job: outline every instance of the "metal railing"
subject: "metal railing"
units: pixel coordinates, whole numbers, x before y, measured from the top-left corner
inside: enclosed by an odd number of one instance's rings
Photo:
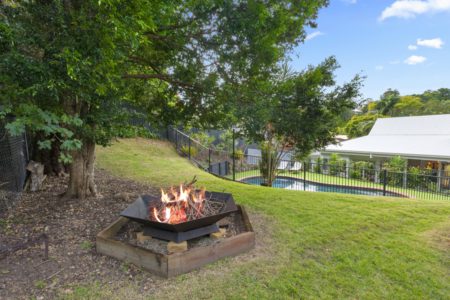
[[[390,170],[385,168],[379,169],[349,165],[342,162],[330,163],[302,162],[298,161],[280,159],[276,168],[276,176],[273,182],[272,187],[303,191],[330,192],[365,195],[414,198],[425,199],[450,199],[450,173],[425,170],[410,172]],[[220,151],[204,145],[177,129],[169,127],[167,134],[168,140],[174,144],[178,153],[187,158],[204,170],[221,177],[249,184],[260,185],[267,185],[267,180],[261,176],[260,165],[261,157],[237,153],[234,148],[232,152]]]

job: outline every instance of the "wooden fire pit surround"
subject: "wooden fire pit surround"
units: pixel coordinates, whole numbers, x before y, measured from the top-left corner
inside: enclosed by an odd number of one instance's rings
[[[255,247],[255,234],[253,230],[247,214],[243,206],[238,205],[238,210],[235,214],[235,218],[240,218],[243,225],[243,230],[239,233],[233,236],[216,238],[214,242],[206,245],[189,248],[185,251],[181,252],[164,254],[136,245],[122,241],[117,238],[117,234],[131,221],[127,218],[121,217],[97,235],[96,246],[98,252],[139,266],[153,273],[167,278],[186,273],[218,260],[225,257],[237,255]]]

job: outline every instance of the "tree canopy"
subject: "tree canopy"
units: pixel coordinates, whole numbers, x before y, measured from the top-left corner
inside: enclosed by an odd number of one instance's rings
[[[340,115],[345,111],[355,106],[354,100],[359,94],[359,89],[363,80],[357,75],[348,83],[337,86],[334,77],[334,73],[339,66],[335,58],[331,56],[317,66],[310,66],[304,71],[297,73],[291,73],[284,70],[279,74],[277,80],[267,83],[258,106],[248,105],[241,106],[239,112],[243,128],[247,136],[260,141],[277,141],[281,148],[294,147],[297,153],[301,157],[308,155],[312,150],[320,148],[334,141],[340,119]]]
[[[279,62],[284,59],[287,51],[304,40],[306,26],[314,27],[318,10],[328,4],[328,0],[304,1],[158,1],[130,0],[84,1],[78,0],[22,1],[18,0],[0,7],[0,80],[2,115],[12,113],[16,119],[8,125],[9,132],[17,134],[25,130],[33,132],[41,149],[59,148],[61,161],[71,163],[68,195],[83,198],[90,191],[95,194],[93,167],[95,144],[108,145],[128,122],[130,111],[143,112],[150,120],[160,124],[166,124],[189,121],[202,126],[218,123],[227,119],[229,108],[239,103],[242,91],[250,91],[258,82],[267,80]],[[255,95],[245,100],[256,103],[260,100]]]

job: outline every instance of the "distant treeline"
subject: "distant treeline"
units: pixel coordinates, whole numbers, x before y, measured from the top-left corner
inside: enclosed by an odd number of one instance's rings
[[[381,95],[379,100],[368,99],[361,104],[358,112],[351,117],[342,129],[343,133],[347,134],[351,138],[367,135],[370,131],[377,118],[387,117],[410,116],[442,114],[450,114],[450,89],[444,88],[436,90],[428,90],[421,94],[406,95],[402,96],[397,90],[389,89]]]

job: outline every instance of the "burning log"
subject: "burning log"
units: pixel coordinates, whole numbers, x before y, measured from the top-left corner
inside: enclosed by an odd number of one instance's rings
[[[172,187],[166,192],[161,188],[161,197],[158,202],[149,207],[149,219],[161,223],[175,224],[190,221],[209,216],[214,215],[220,212],[225,203],[221,202],[215,201],[205,196],[205,188],[197,189],[193,186],[197,179],[195,178],[189,183],[182,184],[177,188]]]

